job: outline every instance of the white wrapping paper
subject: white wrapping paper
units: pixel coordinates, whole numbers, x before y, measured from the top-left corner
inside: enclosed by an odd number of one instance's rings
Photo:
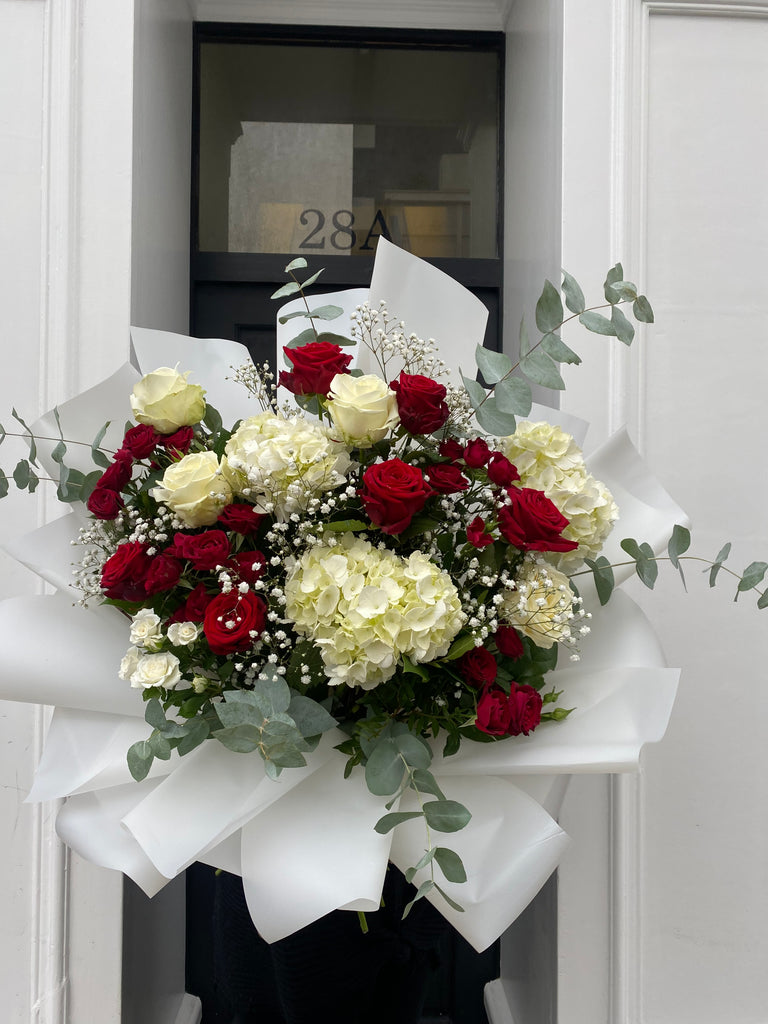
[[[332,748],[341,735],[327,734],[304,768],[285,770],[276,783],[267,778],[258,754],[237,754],[209,741],[185,757],[154,762],[152,774],[141,783],[130,781],[125,761],[127,746],[149,734],[140,693],[116,676],[128,643],[128,619],[109,608],[86,610],[73,604],[68,588],[73,539],[83,511],[68,515],[6,549],[61,592],[51,597],[15,598],[0,604],[0,638],[4,653],[0,679],[0,698],[57,705],[31,799],[68,798],[57,822],[62,839],[92,861],[127,873],[150,895],[197,858],[241,874],[252,918],[268,941],[277,940],[336,908],[376,909],[389,859],[404,869],[420,859],[425,841],[422,822],[409,822],[388,836],[379,836],[372,827],[384,811],[383,801],[367,792],[361,769],[343,779],[344,756]],[[638,608],[619,592],[606,608],[595,610],[592,635],[584,641],[582,661],[558,669],[547,681],[565,692],[560,704],[576,709],[563,723],[544,723],[529,736],[498,743],[464,743],[458,755],[444,760],[437,744],[433,769],[448,797],[463,802],[474,815],[467,828],[438,841],[461,853],[470,881],[444,887],[466,910],[454,913],[439,897],[434,904],[478,950],[486,947],[514,920],[557,866],[568,840],[554,819],[570,772],[633,771],[645,743],[661,739],[671,710],[678,672],[666,667],[653,631]],[[380,240],[370,296],[386,298],[390,309],[421,337],[435,336],[446,361],[472,372],[474,345],[482,340],[487,313],[480,303],[443,274]],[[613,490],[622,518],[605,553],[624,562],[617,539],[629,535],[659,546],[685,515],[655,482],[624,434],[610,440],[590,459],[590,469]],[[203,342],[137,328],[133,333],[134,355],[142,373],[164,364],[191,370],[227,423],[254,412],[244,390],[223,379],[247,357],[242,347],[214,339]],[[136,371],[128,364],[101,385],[59,407],[64,435],[90,441],[108,418],[113,420],[104,445],[119,447]],[[531,418],[543,415],[583,438],[582,425],[536,409]],[[338,295],[347,313],[368,296],[368,289]],[[79,453],[69,461],[85,471],[92,470],[88,446]],[[37,425],[56,437],[55,419],[48,413]],[[296,332],[293,320],[277,334],[283,343]],[[580,590],[588,591],[588,577],[580,577]],[[328,329],[347,331],[332,321]]]

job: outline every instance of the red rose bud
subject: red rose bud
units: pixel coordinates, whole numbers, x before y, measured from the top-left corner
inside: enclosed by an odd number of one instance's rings
[[[453,438],[448,438],[441,442],[438,447],[439,454],[443,457],[452,461],[452,462],[462,458],[464,451],[463,447]]]
[[[512,627],[508,625],[500,625],[494,635],[494,639],[499,652],[506,657],[515,660],[521,657],[524,652],[524,647],[522,639],[516,630]]]
[[[520,479],[517,469],[501,452],[493,452],[490,457],[487,468],[487,475],[490,481],[494,484],[501,487],[507,487],[512,483]]]
[[[391,535],[403,532],[409,525],[414,515],[422,509],[427,499],[433,493],[420,470],[398,459],[391,459],[368,468],[363,475],[363,486],[358,492],[362,500],[369,518],[386,533]]]
[[[496,660],[489,650],[482,646],[474,648],[462,656],[457,663],[458,670],[465,682],[474,687],[480,687],[494,682],[497,676],[498,668]]]
[[[178,622],[202,622],[207,608],[213,599],[213,595],[208,594],[203,583],[199,583],[189,594],[186,600],[173,614],[169,619],[169,623]]]
[[[87,500],[87,507],[90,513],[97,519],[106,521],[115,519],[123,507],[124,503],[118,491],[101,486],[97,486]]]
[[[104,488],[119,492],[124,488],[131,478],[132,474],[133,457],[128,453],[119,451],[115,456],[111,465],[106,469],[97,482],[96,487]]]
[[[265,556],[259,551],[252,550],[250,551],[241,551],[231,556],[227,564],[227,570],[233,572],[239,580],[250,584],[254,583],[262,576],[266,562]]]
[[[573,550],[578,546],[577,542],[564,539],[560,535],[569,522],[543,492],[530,488],[517,489],[513,487],[506,491],[512,503],[504,506],[499,512],[499,526],[502,536],[513,546],[522,551],[530,550],[563,552]]]
[[[475,438],[466,445],[463,451],[463,457],[467,466],[471,468],[480,468],[486,464],[490,457],[490,450],[486,442],[481,438]]]
[[[182,456],[188,453],[194,438],[194,429],[190,426],[182,426],[173,433],[168,435],[160,435],[158,443],[161,445],[173,456]]]
[[[467,527],[467,537],[469,542],[476,548],[480,549],[493,543],[494,538],[485,532],[485,521],[480,517],[476,517]]]
[[[177,557],[185,559],[191,562],[194,568],[202,570],[214,570],[219,565],[224,565],[230,557],[231,549],[229,539],[223,530],[214,529],[198,534],[189,534],[177,533],[174,537],[174,553]]]
[[[203,624],[203,630],[211,650],[214,654],[226,654],[238,651],[245,651],[254,644],[265,627],[267,607],[263,599],[251,592],[240,594],[236,589],[226,593],[222,593],[213,598],[206,609]]]
[[[105,594],[109,599],[136,602],[144,600],[146,596],[144,584],[150,565],[151,559],[146,553],[148,545],[135,541],[122,543],[102,567],[101,584]]]
[[[218,518],[218,522],[229,530],[245,536],[257,532],[263,515],[255,511],[254,507],[246,503],[232,503],[224,508]]]
[[[426,470],[426,475],[433,491],[440,494],[449,494],[464,491],[469,487],[469,482],[458,467],[452,464],[437,464],[429,466]]]
[[[121,451],[127,452],[133,458],[138,460],[146,458],[153,452],[161,436],[153,427],[147,424],[140,424],[129,429],[124,436]]]
[[[333,377],[339,374],[346,373],[353,356],[343,353],[339,346],[328,342],[312,342],[303,346],[292,348],[284,348],[284,353],[292,364],[292,371],[281,371],[278,383],[295,395],[320,395],[327,396]]]
[[[509,727],[511,716],[511,709],[507,695],[501,688],[494,685],[490,685],[483,688],[477,703],[477,712],[475,726],[481,731],[489,735],[502,736],[506,735]]]
[[[410,434],[421,435],[432,433],[442,427],[450,416],[450,411],[444,400],[447,392],[446,387],[425,376],[408,374],[402,371],[398,379],[390,382],[390,388],[396,393],[400,423]]]
[[[530,685],[513,683],[509,699],[510,716],[507,733],[514,736],[522,734],[527,736],[540,722],[543,700],[540,694]]]
[[[181,577],[183,569],[183,563],[168,553],[164,552],[152,559],[144,584],[147,595],[151,595],[172,589],[178,582]]]

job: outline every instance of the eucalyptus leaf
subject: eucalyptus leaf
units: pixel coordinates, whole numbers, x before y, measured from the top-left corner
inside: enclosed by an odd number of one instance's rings
[[[737,592],[744,592],[756,586],[763,580],[768,569],[768,563],[760,561],[754,561],[747,566],[742,575],[737,588]]]
[[[466,882],[467,878],[466,871],[460,856],[450,849],[441,847],[437,847],[435,851],[435,859],[446,878],[451,882],[456,883],[461,883]]]
[[[396,745],[400,754],[410,768],[427,769],[431,763],[432,757],[430,746],[422,738],[409,731],[406,731],[393,737],[393,741]]]
[[[293,270],[307,268],[307,262],[305,258],[301,257],[296,257],[283,269],[286,274]]]
[[[620,545],[635,561],[636,573],[646,587],[652,590],[658,576],[658,566],[652,548],[645,542],[639,545],[633,538],[627,538],[621,541]]]
[[[456,832],[465,827],[471,819],[471,815],[467,808],[456,801],[450,800],[435,800],[427,802],[423,805],[423,812],[428,825],[437,831],[444,832]]]
[[[680,556],[689,548],[691,540],[690,531],[685,527],[679,524],[675,524],[672,534],[668,543],[667,551],[671,564],[678,570],[684,587],[687,589],[683,568],[679,560]]]
[[[563,280],[562,289],[565,299],[566,306],[570,312],[577,314],[583,312],[586,306],[585,298],[581,288],[573,277],[563,269]]]
[[[478,368],[487,384],[495,384],[512,372],[513,365],[511,359],[504,353],[491,350],[481,345],[476,345],[475,360]]]
[[[757,602],[757,608],[762,609],[768,607],[768,589],[762,593]]]
[[[168,724],[161,702],[156,697],[147,702],[145,710],[145,721],[155,729],[160,731],[164,731]]]
[[[412,787],[422,793],[427,793],[440,799],[445,800],[445,796],[431,772],[424,769],[415,769],[412,776]]]
[[[484,387],[476,380],[468,377],[461,373],[462,381],[471,401],[473,409],[477,410],[481,403],[484,402],[488,394]]]
[[[278,317],[278,321],[280,324],[284,324],[290,320],[303,317],[304,318],[309,318],[312,314],[304,308],[303,310],[297,310],[291,313],[282,315]]]
[[[9,492],[9,486],[8,477],[4,473],[0,473],[0,498],[3,498],[7,496]]]
[[[209,725],[201,719],[190,719],[185,724],[183,728],[184,734],[179,743],[177,749],[178,755],[183,756],[189,753],[207,739],[210,733]]]
[[[709,587],[715,587],[716,579],[720,569],[730,554],[731,548],[731,543],[727,542],[718,553],[713,564],[709,570]]]
[[[409,870],[413,872],[409,881],[409,882],[413,880],[413,876],[418,871],[423,869],[431,863],[435,856],[435,848],[433,847],[425,852],[418,862]]]
[[[27,486],[28,493],[34,493],[39,483],[39,478],[36,473],[32,470],[30,470],[29,479]]]
[[[405,768],[398,746],[391,737],[383,737],[378,739],[370,750],[365,768],[365,776],[367,787],[372,794],[382,796],[389,796],[397,791],[402,781]]]
[[[321,268],[302,283],[302,288],[307,288],[314,284],[318,279],[323,272],[325,268]]]
[[[254,685],[253,696],[259,703],[261,707],[270,706],[270,715],[287,711],[291,701],[290,689],[284,679],[276,675],[274,677],[263,680],[257,680]]]
[[[169,760],[171,756],[171,747],[168,741],[162,733],[154,730],[149,741],[152,752],[154,756],[161,760]]]
[[[296,281],[291,281],[277,289],[270,297],[272,299],[278,299],[287,297],[295,294],[300,291],[300,286]]]
[[[256,700],[243,700],[233,699],[233,695],[237,693],[247,693],[248,698],[253,697],[248,691],[231,691],[226,694],[225,700],[215,705],[216,715],[226,729],[231,729],[244,724],[249,724],[260,730],[267,714]]]
[[[540,348],[556,361],[576,365],[580,364],[582,360],[570,347],[566,345],[558,335],[549,332],[542,340]]]
[[[304,737],[313,736],[326,732],[337,724],[336,719],[321,705],[307,696],[296,693],[291,698],[288,713],[295,723],[296,727]]]
[[[213,737],[228,749],[240,753],[250,752],[258,748],[261,740],[261,732],[256,726],[249,724],[243,724],[228,728],[224,728],[213,733]]]
[[[598,598],[602,607],[607,604],[613,591],[615,583],[613,569],[608,559],[603,556],[600,556],[594,560],[587,558],[585,560],[586,565],[592,570],[594,582]]]
[[[519,331],[519,353],[521,358],[529,352],[531,347],[530,338],[524,316],[521,320]]]
[[[27,432],[28,436],[25,437],[29,446],[29,460],[33,465],[37,465],[37,452],[36,441],[31,429],[19,415],[14,407],[12,409],[12,416]]]
[[[650,323],[654,323],[654,316],[652,308],[647,298],[642,294],[633,302],[633,312],[636,319],[641,322]]]
[[[537,327],[542,334],[557,330],[563,322],[564,314],[559,292],[550,281],[546,279],[542,293],[537,302],[535,313],[535,320]]]
[[[18,489],[25,489],[29,486],[31,470],[29,462],[25,459],[20,459],[13,472],[13,479]]]
[[[331,343],[339,346],[340,347],[354,347],[357,343],[355,339],[337,333],[329,332],[321,332],[318,336],[318,341]]]
[[[307,328],[285,345],[283,347],[285,349],[302,347],[307,344],[315,342],[317,339],[317,334],[313,328]]]
[[[317,308],[308,313],[309,317],[324,320],[331,320],[336,319],[343,314],[343,308],[332,304],[328,304]]]
[[[55,446],[51,452],[51,459],[59,465],[62,463],[67,451],[66,443],[61,439]]]
[[[604,290],[606,301],[613,304],[620,300],[620,296],[618,292],[614,291],[612,284],[623,281],[624,274],[621,263],[617,263],[608,271],[604,285]]]
[[[536,349],[521,357],[521,368],[528,378],[535,383],[557,390],[563,390],[565,385],[555,362],[542,349]]]
[[[384,835],[391,831],[394,828],[406,821],[414,819],[422,816],[421,811],[413,811],[411,812],[392,812],[385,815],[377,821],[373,829],[378,833]]]
[[[530,384],[523,377],[513,376],[500,381],[494,389],[494,396],[497,409],[503,413],[508,413],[517,416],[526,416],[530,414],[532,403],[532,397]]]
[[[476,417],[481,427],[490,434],[500,437],[508,436],[514,433],[516,428],[516,419],[512,413],[504,412],[499,409],[495,399],[492,395],[476,410]]]
[[[420,886],[412,900],[404,908],[402,916],[402,920],[406,919],[412,908],[417,901],[425,896],[435,888],[435,883],[431,880],[427,880]]]
[[[590,331],[601,335],[610,336],[616,336],[616,329],[611,321],[601,314],[593,311],[586,311],[580,315],[579,319],[580,323]]]
[[[96,460],[96,453],[103,455],[100,451],[100,447],[103,440],[110,425],[111,421],[107,421],[100,429],[93,440],[91,446],[91,452],[95,462]],[[61,430],[60,425],[59,426],[59,430]]]
[[[146,778],[151,767],[154,756],[149,740],[143,740],[135,743],[127,750],[127,762],[131,775],[135,781],[141,781]]]
[[[632,301],[637,298],[637,286],[632,282],[624,280],[620,280],[611,282],[610,287],[613,293],[618,295],[624,301]]]
[[[611,321],[618,339],[625,345],[630,345],[635,337],[635,330],[633,326],[618,306],[614,306],[612,310]]]
[[[450,905],[452,909],[458,912],[464,912],[464,908],[450,897],[439,885],[435,884],[436,889],[444,900]]]
[[[294,745],[287,741],[283,741],[275,744],[263,747],[262,754],[266,760],[270,761],[278,767],[283,768],[294,768],[306,766],[306,760],[302,752]]]

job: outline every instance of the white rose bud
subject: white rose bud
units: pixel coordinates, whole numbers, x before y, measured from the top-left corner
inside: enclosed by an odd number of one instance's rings
[[[175,646],[187,646],[193,643],[199,635],[200,631],[200,627],[191,621],[172,623],[168,628],[167,634],[170,642]]]
[[[195,675],[192,680],[192,687],[196,693],[204,693],[210,682],[209,678],[199,675]]]
[[[161,367],[142,378],[134,387],[130,400],[134,416],[139,423],[149,424],[162,434],[172,434],[181,427],[195,425],[205,416],[206,406],[202,386],[187,383],[188,372],[181,375],[176,369]]]
[[[219,459],[213,451],[189,454],[167,468],[159,485],[150,491],[152,498],[169,506],[187,526],[194,527],[214,524],[223,508],[232,502],[232,490],[226,479],[222,476]]]
[[[335,425],[341,433],[345,442],[360,448],[370,447],[375,442],[383,439],[392,427],[396,426],[399,421],[396,396],[385,381],[374,375],[353,376],[349,374],[337,374],[332,380],[329,394],[328,409]]]
[[[157,641],[161,640],[160,618],[149,609],[141,609],[133,618],[130,629],[130,639],[133,644],[151,649],[157,646]]]
[[[139,658],[136,668],[130,677],[131,686],[135,688],[145,688],[158,686],[170,689],[176,686],[181,680],[179,665],[179,659],[171,653],[164,652],[145,655]]]

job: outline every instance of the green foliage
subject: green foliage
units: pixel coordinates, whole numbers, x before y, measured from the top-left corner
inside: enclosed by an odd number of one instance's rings
[[[608,559],[604,556],[599,556],[595,559],[585,559],[585,564],[592,570],[594,582],[598,598],[602,607],[607,604],[613,591],[615,583],[613,569]]]
[[[650,545],[646,542],[639,544],[633,539],[626,538],[621,541],[621,547],[634,559],[636,573],[646,587],[653,590],[658,574],[658,566],[654,552]]]

